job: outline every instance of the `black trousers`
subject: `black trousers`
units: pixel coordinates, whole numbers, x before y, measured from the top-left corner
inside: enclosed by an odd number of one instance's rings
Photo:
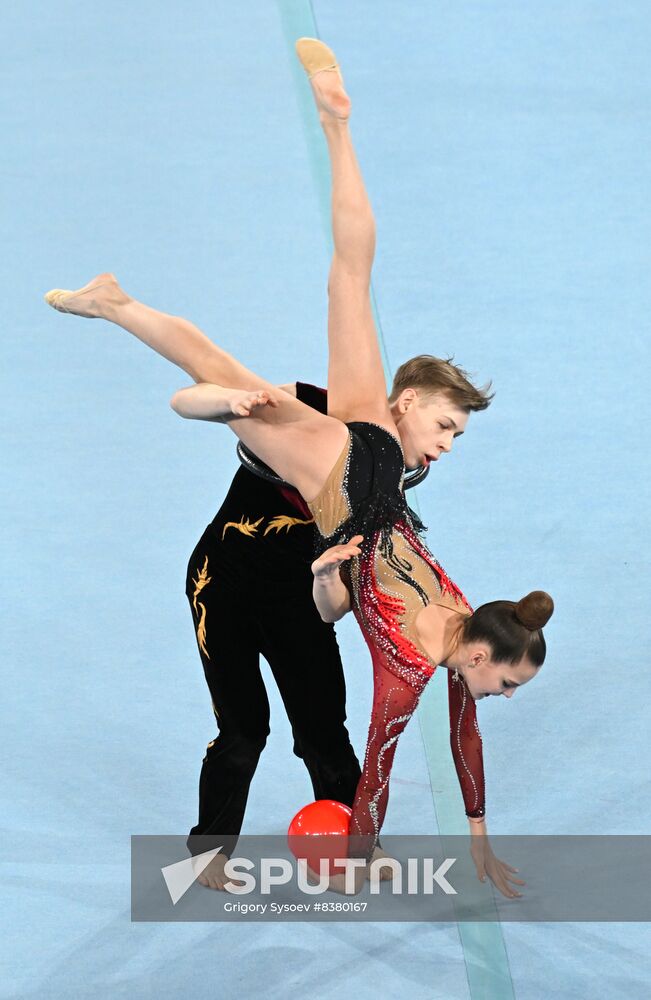
[[[305,577],[305,585],[268,583],[253,578],[244,582],[220,568],[220,545],[208,528],[190,557],[186,585],[197,641],[219,733],[208,745],[201,769],[199,788],[199,817],[186,842],[192,854],[211,848],[210,836],[229,857],[234,849],[243,821],[251,781],[269,732],[269,702],[260,670],[260,654],[268,661],[292,727],[295,755],[304,761],[312,783],[315,799],[333,799],[352,806],[361,772],[345,723],[345,680],[333,625],[322,622],[312,598],[311,580]]]

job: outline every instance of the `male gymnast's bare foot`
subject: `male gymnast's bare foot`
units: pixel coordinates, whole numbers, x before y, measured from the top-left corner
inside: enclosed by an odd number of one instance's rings
[[[89,283],[77,290],[51,289],[44,297],[46,302],[58,311],[65,312],[88,318],[108,318],[109,311],[113,308],[127,303],[132,300],[120,287],[114,274],[106,272],[94,277]]]
[[[226,885],[230,883],[239,886],[243,886],[244,882],[235,879],[231,879],[225,874],[224,867],[229,858],[222,854],[217,854],[203,870],[196,880],[202,885],[209,888],[224,891]]]

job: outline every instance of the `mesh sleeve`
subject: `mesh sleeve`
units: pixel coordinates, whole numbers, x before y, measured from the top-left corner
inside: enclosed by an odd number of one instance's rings
[[[475,701],[470,695],[462,678],[455,679],[452,671],[448,669],[448,684],[451,750],[460,785],[467,817],[477,818],[485,815],[485,794],[482,741],[477,722]]]

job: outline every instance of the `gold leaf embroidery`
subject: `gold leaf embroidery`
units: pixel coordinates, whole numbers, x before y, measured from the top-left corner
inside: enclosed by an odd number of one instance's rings
[[[224,527],[222,535],[222,540],[223,540],[227,529],[230,527],[234,527],[244,535],[251,538],[254,535],[264,518],[262,516],[257,522],[251,523],[249,519],[242,516],[240,522],[227,522]]]
[[[284,527],[289,532],[290,528],[299,524],[308,525],[314,523],[314,518],[307,520],[292,517],[285,515],[278,515],[271,520],[264,533],[265,537],[274,528],[278,534]]]
[[[206,610],[205,605],[197,601],[197,597],[207,584],[211,583],[211,577],[208,576],[208,556],[206,556],[202,570],[197,570],[197,578],[192,580],[195,587],[192,600],[195,615],[199,615],[199,608],[202,609],[196,630],[197,640],[200,649],[209,660],[210,657],[205,644],[206,636]]]
[[[205,654],[208,659],[211,659],[205,645],[206,633],[205,621],[206,617],[206,608],[200,601],[198,606],[201,610],[201,616],[197,626],[197,640],[201,651]]]
[[[197,597],[203,588],[211,581],[211,577],[208,577],[208,557],[206,556],[203,568],[199,571],[197,571],[197,580],[193,579],[192,581],[195,586],[195,590],[193,596],[193,606],[196,613],[197,611]],[[204,616],[205,614],[205,607],[204,609]]]

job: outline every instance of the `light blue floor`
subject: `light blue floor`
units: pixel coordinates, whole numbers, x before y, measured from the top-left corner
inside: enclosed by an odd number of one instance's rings
[[[506,957],[475,956],[475,962],[498,962],[510,986],[501,996],[482,991],[456,925],[131,924],[129,912],[129,836],[136,833],[184,833],[195,820],[199,766],[214,726],[183,591],[186,561],[236,469],[232,437],[219,427],[179,421],[166,403],[185,378],[115,327],[54,314],[41,299],[50,286],[76,287],[101,270],[114,270],[132,296],[189,319],[273,381],[325,380],[327,247],[314,143],[286,43],[292,20],[311,19],[339,56],[354,104],[353,133],[379,226],[373,287],[390,368],[416,353],[452,354],[482,382],[491,377],[498,394],[418,492],[431,547],[474,604],[542,587],[557,601],[541,677],[512,700],[481,705],[491,833],[649,833],[648,618],[650,288],[649,19],[645,2],[515,2],[304,2],[48,4],[31,0],[4,11],[4,249],[3,516],[4,530],[3,917],[3,998],[331,998],[440,1000],[649,997],[648,927],[632,924],[506,924],[495,930]],[[268,670],[273,732],[253,784],[244,832],[281,832],[311,790]],[[398,748],[386,833],[436,831],[435,808],[421,729],[413,722]],[[352,621],[338,628],[347,670],[350,731],[361,754],[370,704],[369,657]],[[453,765],[440,759],[441,784]]]

